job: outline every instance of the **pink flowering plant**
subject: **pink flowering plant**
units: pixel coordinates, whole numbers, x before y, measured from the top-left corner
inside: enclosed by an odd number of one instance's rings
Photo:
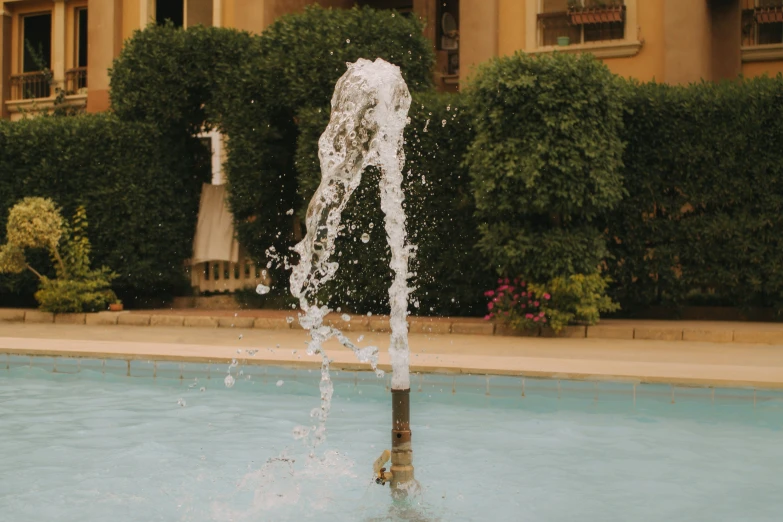
[[[510,325],[514,328],[522,330],[532,330],[548,323],[547,304],[551,298],[550,294],[544,291],[535,291],[529,287],[525,281],[518,279],[500,278],[496,288],[486,291],[484,295],[489,299],[487,307],[489,311],[484,320],[490,320],[494,319]]]
[[[534,330],[540,327],[549,327],[557,334],[570,324],[581,324],[594,325],[599,321],[601,313],[614,311],[620,308],[605,294],[609,279],[598,274],[576,275],[555,278],[545,284],[539,284],[527,282],[520,278],[513,279],[505,278],[499,279],[497,288],[485,292],[485,296],[489,299],[488,310],[485,320],[497,320],[519,330]]]

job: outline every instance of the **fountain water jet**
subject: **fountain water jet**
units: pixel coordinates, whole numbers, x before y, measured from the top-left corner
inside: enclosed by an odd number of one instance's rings
[[[323,342],[335,336],[342,344],[354,351],[362,362],[370,362],[377,373],[377,347],[359,349],[338,330],[322,323],[325,317],[331,310],[327,306],[318,304],[316,296],[319,289],[336,274],[339,264],[331,259],[340,228],[341,216],[354,190],[359,186],[363,170],[372,165],[381,170],[381,207],[385,215],[385,229],[391,252],[391,267],[395,275],[389,293],[391,310],[390,319],[391,334],[389,350],[393,370],[392,381],[393,412],[391,485],[394,491],[407,489],[414,484],[409,417],[409,391],[410,385],[407,310],[410,289],[407,284],[409,260],[413,250],[406,242],[405,214],[403,209],[402,170],[405,160],[403,135],[411,102],[410,94],[398,68],[379,58],[373,62],[363,59],[348,65],[348,70],[337,82],[332,100],[332,112],[329,124],[319,140],[319,155],[322,177],[321,182],[308,207],[306,219],[306,237],[294,247],[300,258],[290,277],[290,292],[298,299],[303,314],[299,315],[300,325],[311,333],[307,353],[322,355],[321,407],[311,414],[320,420],[320,426],[313,431],[316,445],[325,437],[325,422],[329,412],[333,388],[329,373],[329,359],[323,348]]]

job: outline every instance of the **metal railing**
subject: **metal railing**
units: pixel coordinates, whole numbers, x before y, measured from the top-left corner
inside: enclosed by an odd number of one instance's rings
[[[87,67],[80,67],[78,68],[74,68],[66,71],[65,76],[65,88],[66,94],[75,94],[87,87]]]
[[[743,0],[742,7],[742,46],[748,46],[779,44],[783,43],[783,0]]]
[[[623,39],[625,31],[625,6],[620,4],[603,7],[583,7],[538,13],[537,17],[539,36],[539,45],[552,46],[560,44],[563,38],[567,38],[567,44],[579,44]]]
[[[30,72],[12,75],[10,79],[11,89],[11,100],[21,100],[41,98],[47,98],[51,96],[51,88],[48,73],[41,71]]]
[[[191,277],[191,285],[201,292],[223,292],[232,293],[242,289],[254,288],[259,284],[269,284],[269,278],[266,271],[257,266],[249,259],[241,257],[237,263],[221,262],[204,262],[187,268]]]

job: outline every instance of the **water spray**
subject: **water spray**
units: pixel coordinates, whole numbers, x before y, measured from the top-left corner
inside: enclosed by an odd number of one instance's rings
[[[380,169],[381,207],[385,216],[385,230],[391,253],[391,263],[394,279],[389,291],[391,309],[390,320],[391,333],[389,350],[392,366],[392,451],[384,453],[375,463],[376,480],[382,484],[389,482],[395,495],[404,496],[415,484],[412,462],[410,422],[410,387],[407,309],[410,290],[407,283],[412,248],[407,242],[402,186],[402,170],[405,160],[403,135],[411,102],[411,96],[398,68],[381,59],[372,61],[361,59],[348,66],[348,70],[337,82],[332,100],[332,110],[329,124],[319,140],[319,155],[322,176],[320,184],[309,204],[306,219],[306,237],[294,247],[300,258],[290,277],[291,294],[299,300],[302,312],[299,316],[300,325],[311,333],[307,353],[322,355],[321,408],[312,412],[321,424],[312,430],[315,445],[325,437],[325,422],[330,409],[333,386],[329,374],[329,360],[322,343],[333,337],[355,352],[361,362],[369,362],[377,373],[377,347],[359,348],[337,329],[323,324],[324,317],[332,310],[316,301],[318,290],[336,274],[339,264],[331,260],[340,228],[341,215],[355,189],[359,186],[363,170],[371,165]],[[389,472],[383,467],[390,458],[392,463]]]

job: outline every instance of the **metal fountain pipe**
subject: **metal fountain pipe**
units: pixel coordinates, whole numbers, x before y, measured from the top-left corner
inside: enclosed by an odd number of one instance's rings
[[[393,492],[400,491],[399,486],[414,482],[413,456],[411,439],[412,435],[410,428],[410,389],[398,390],[392,389],[392,417],[391,486]]]

